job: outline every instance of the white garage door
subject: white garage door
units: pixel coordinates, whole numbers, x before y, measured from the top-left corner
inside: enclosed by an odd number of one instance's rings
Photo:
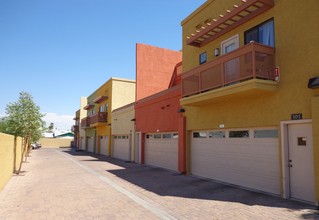
[[[163,134],[148,134],[146,135],[145,144],[145,163],[151,165],[168,169],[177,171],[178,167],[178,137],[177,133],[173,133],[165,134],[167,133]]]
[[[278,135],[278,129],[242,129],[240,130],[214,131],[204,131],[192,132],[191,143],[191,170],[192,174],[241,186],[276,194],[280,194],[280,189]]]
[[[94,138],[92,137],[88,137],[87,144],[88,142],[88,151],[90,152],[94,152]]]
[[[113,157],[116,158],[121,159],[126,161],[130,161],[130,145],[129,136],[127,135],[120,135],[116,136],[113,136]]]
[[[100,139],[100,154],[108,156],[109,155],[108,151],[109,153],[108,148],[108,136],[101,136]]]

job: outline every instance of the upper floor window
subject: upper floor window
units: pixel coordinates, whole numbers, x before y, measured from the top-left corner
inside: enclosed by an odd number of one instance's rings
[[[200,54],[199,59],[200,64],[206,63],[207,59],[207,54],[208,53],[204,52]]]
[[[273,47],[274,47],[274,23],[273,19],[271,19],[259,25],[248,30],[244,33],[245,37],[245,44],[247,44],[253,41],[266,45]]]

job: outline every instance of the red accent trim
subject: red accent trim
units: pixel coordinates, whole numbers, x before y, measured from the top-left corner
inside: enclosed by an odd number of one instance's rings
[[[92,101],[95,103],[99,103],[103,101],[108,99],[108,96],[100,96],[96,98]]]
[[[82,109],[87,110],[88,110],[94,107],[94,105],[90,104],[88,104]]]

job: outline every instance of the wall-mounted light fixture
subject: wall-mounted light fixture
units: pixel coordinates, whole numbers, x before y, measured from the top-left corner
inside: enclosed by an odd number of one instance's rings
[[[134,118],[132,119],[130,120],[132,121],[136,121],[136,119]]]
[[[186,111],[185,110],[184,108],[181,108],[177,110],[178,113],[182,113]]]
[[[319,77],[313,77],[315,78],[310,78],[308,82],[308,88],[313,89],[319,88]]]
[[[215,48],[214,52],[214,56],[219,56],[220,54],[220,49],[219,48]]]

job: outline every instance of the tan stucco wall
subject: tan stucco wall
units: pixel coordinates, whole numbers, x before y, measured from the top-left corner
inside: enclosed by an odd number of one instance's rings
[[[0,134],[0,185],[0,192],[9,180],[13,173],[14,163],[14,136],[1,133]],[[19,136],[17,139],[16,148],[16,167],[20,167],[19,166],[21,160],[22,144],[22,140]]]
[[[112,90],[112,100],[111,107],[112,105],[111,111],[133,102],[135,101],[135,85],[136,85],[135,81],[131,80],[125,80],[114,78],[113,77]]]
[[[112,112],[112,135],[127,134],[128,134],[134,130],[134,121],[131,120],[134,119],[135,116],[134,105],[130,105],[130,106],[119,109]]]
[[[81,97],[80,100],[80,118],[79,122],[80,120],[79,131],[79,149],[84,150],[85,150],[86,145],[82,143],[86,143],[81,139],[85,138],[85,128],[84,130],[81,126],[81,120],[86,117],[87,117],[87,110],[82,109],[87,105],[87,97]]]
[[[73,139],[69,139],[55,138],[39,138],[41,139],[37,142],[41,143],[42,147],[45,148],[56,148],[67,147],[71,147],[71,141],[73,141]]]
[[[131,121],[135,118],[134,104],[130,104],[130,105],[122,107],[112,112],[112,135],[128,135],[131,139],[131,161],[134,161],[135,149],[135,121]]]

